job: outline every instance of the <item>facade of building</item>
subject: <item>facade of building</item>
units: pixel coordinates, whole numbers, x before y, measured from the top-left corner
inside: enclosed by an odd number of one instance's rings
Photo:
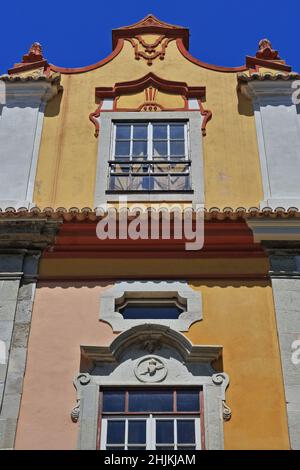
[[[0,81],[0,449],[300,449],[300,117],[296,94],[299,78],[265,39],[260,42],[258,52],[246,58],[244,66],[233,68],[209,65],[189,55],[189,30],[148,16],[136,24],[113,30],[113,53],[96,64],[76,69],[54,66],[47,61],[38,42]],[[194,226],[204,216],[204,248],[187,248],[187,238],[176,237],[176,211],[170,210],[169,237],[162,234],[164,219],[162,208],[179,207]],[[158,236],[149,236],[151,215],[151,226]]]

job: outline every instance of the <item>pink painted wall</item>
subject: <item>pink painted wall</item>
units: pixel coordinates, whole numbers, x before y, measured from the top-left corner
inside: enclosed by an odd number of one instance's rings
[[[25,376],[23,394],[16,438],[16,449],[76,449],[77,444],[78,424],[71,422],[70,413],[76,402],[76,393],[73,383],[73,378],[79,373],[80,360],[80,344],[97,345],[109,345],[114,337],[111,327],[107,324],[99,321],[99,312],[101,291],[109,286],[103,283],[101,287],[92,283],[68,283],[63,282],[58,284],[40,284],[36,292],[28,350],[28,358]]]

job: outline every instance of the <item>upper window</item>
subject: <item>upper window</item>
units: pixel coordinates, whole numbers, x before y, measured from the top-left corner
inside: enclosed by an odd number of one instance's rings
[[[187,191],[191,190],[190,168],[191,164],[188,149],[188,129],[187,122],[173,121],[164,122],[158,121],[151,122],[114,122],[112,153],[109,163],[109,175],[108,190],[113,191]]]
[[[187,303],[185,302],[180,303],[177,298],[147,298],[124,298],[120,304],[116,303],[116,310],[122,315],[124,319],[158,319],[156,320],[165,319],[170,319],[177,320],[181,314],[187,310]]]

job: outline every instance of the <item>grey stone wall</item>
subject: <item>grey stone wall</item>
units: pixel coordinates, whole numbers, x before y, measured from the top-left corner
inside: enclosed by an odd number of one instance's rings
[[[39,256],[41,251],[13,250],[9,253],[0,254],[0,339],[5,345],[5,358],[1,360],[0,369],[0,449],[13,449],[15,437],[23,386],[23,379],[25,371],[28,338],[30,330],[31,318]]]
[[[289,430],[291,448],[295,450],[300,450],[300,363],[297,364],[293,358],[293,344],[296,340],[300,340],[300,285],[299,256],[292,257],[290,254],[286,256],[279,256],[275,254],[270,258],[271,264],[271,275],[276,316],[280,348],[286,399]]]
[[[54,221],[43,218],[34,218],[30,213],[28,218],[9,217],[0,215],[0,449],[13,449],[14,445],[23,386],[26,363],[28,338],[30,331],[32,310],[36,285],[39,261],[43,249],[52,244],[61,221]]]

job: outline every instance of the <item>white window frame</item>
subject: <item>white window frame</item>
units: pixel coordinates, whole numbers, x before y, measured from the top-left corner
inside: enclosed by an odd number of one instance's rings
[[[192,164],[190,156],[189,139],[189,122],[186,120],[168,120],[156,121],[150,120],[137,122],[133,120],[112,121],[112,125],[111,136],[112,136],[110,162],[107,171],[107,192],[118,194],[129,194],[133,192],[140,192],[145,191],[151,193],[161,192],[162,193],[188,193],[193,190],[192,179]],[[184,170],[178,172],[178,175],[188,179],[188,186],[185,190],[176,188],[176,184],[168,189],[160,189],[160,190],[143,187],[137,190],[125,189],[114,189],[110,188],[110,179],[116,176],[112,169],[114,167],[113,162],[119,160],[125,163],[124,165],[133,163],[138,164],[146,164],[158,162],[163,162],[167,164],[168,162],[187,163]],[[155,125],[167,125],[167,139],[157,139],[155,140],[167,143],[167,155],[159,157],[154,155],[154,147],[153,130]],[[130,135],[128,139],[122,139],[118,141],[129,142],[129,155],[116,155],[117,131],[117,126],[130,126]],[[134,156],[133,151],[134,141],[147,141],[147,154],[144,156]],[[170,132],[170,126],[182,124],[184,128],[184,135],[183,139],[171,139]],[[171,142],[182,141],[184,138],[184,155],[171,155]],[[134,125],[138,126],[142,125],[147,126],[147,135],[146,139],[134,139]],[[149,164],[148,172],[135,176],[136,179],[152,176],[155,183],[155,174]],[[177,172],[168,168],[163,177],[169,178],[168,182],[170,185],[170,178],[176,176]],[[130,171],[127,178],[130,180],[132,176]],[[161,174],[157,174],[158,178],[162,176]],[[120,177],[126,179],[126,175]]]
[[[146,449],[142,450],[157,450],[157,446],[160,447],[164,445],[167,447],[174,445],[174,450],[178,450],[177,427],[177,421],[184,420],[193,420],[195,428],[195,444],[180,444],[183,448],[195,445],[195,450],[201,450],[201,428],[200,417],[197,415],[189,415],[171,414],[167,416],[165,415],[153,414],[149,413],[142,416],[128,415],[115,415],[102,417],[101,422],[100,450],[110,450],[111,447],[117,447],[118,444],[107,444],[107,427],[108,421],[125,421],[125,435],[124,450],[130,450],[130,447],[143,447],[144,444],[133,444],[128,448],[128,421],[146,421]],[[174,443],[163,443],[161,444],[156,442],[156,420],[162,421],[163,420],[173,421],[174,431]]]
[[[167,120],[159,121],[159,122],[152,120],[143,121],[139,122],[131,120],[113,121],[112,124],[113,128],[112,133],[112,142],[111,147],[112,149],[111,160],[116,160],[115,150],[116,152],[116,133],[117,125],[131,126],[130,135],[130,150],[129,161],[133,161],[133,142],[134,142],[133,135],[133,129],[135,124],[140,125],[147,125],[147,161],[155,161],[154,155],[153,144],[153,124],[167,124],[167,146],[168,150],[167,161],[169,161],[171,157],[170,152],[170,125],[175,124],[184,124],[184,146],[185,148],[184,161],[190,161],[189,131],[189,121],[185,119],[181,121],[177,120],[172,120]],[[175,141],[183,139],[171,139]],[[179,162],[184,160],[182,158]],[[139,140],[144,140],[142,139],[136,139]],[[136,160],[137,162],[140,160]]]
[[[178,202],[180,194],[180,202],[185,202],[194,205],[204,205],[204,173],[202,136],[201,129],[203,118],[200,113],[193,111],[188,111],[172,112],[166,111],[162,113],[140,112],[123,112],[107,111],[100,114],[98,119],[100,132],[99,137],[97,165],[95,193],[94,194],[94,207],[102,207],[109,203],[119,202],[120,193],[107,191],[107,180],[109,161],[111,161],[113,137],[112,136],[112,122],[127,121],[141,123],[146,121],[157,122],[165,121],[176,122],[180,122],[187,121],[189,130],[188,133],[188,152],[191,164],[191,184],[192,190],[179,192],[174,191],[146,191],[131,193],[125,192],[126,196],[128,202],[170,202],[174,201]]]

